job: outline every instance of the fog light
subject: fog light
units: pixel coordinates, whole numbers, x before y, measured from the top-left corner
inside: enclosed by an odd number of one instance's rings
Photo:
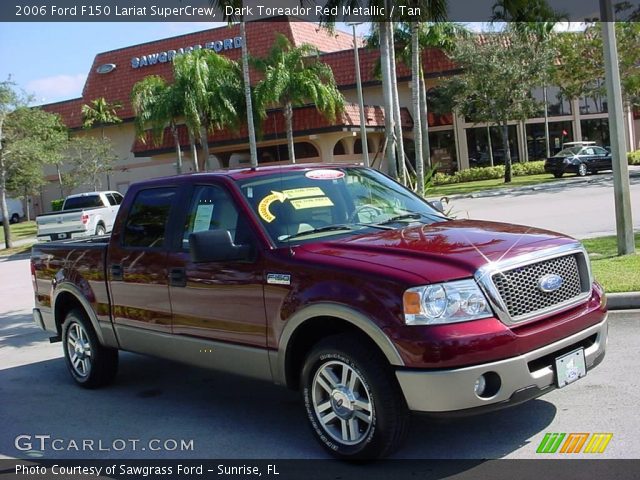
[[[480,397],[482,396],[485,391],[486,387],[486,382],[485,375],[483,374],[475,381],[474,390],[475,394]]]

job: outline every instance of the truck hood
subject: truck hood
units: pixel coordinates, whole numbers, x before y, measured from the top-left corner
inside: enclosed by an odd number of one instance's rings
[[[488,263],[523,255],[541,249],[576,243],[571,237],[535,228],[517,225],[471,220],[454,220],[425,225],[413,225],[401,229],[380,231],[329,241],[309,243],[297,247],[298,254],[335,256],[354,269],[364,262],[382,267],[387,273],[390,269],[420,277],[428,283],[471,277],[478,268]]]

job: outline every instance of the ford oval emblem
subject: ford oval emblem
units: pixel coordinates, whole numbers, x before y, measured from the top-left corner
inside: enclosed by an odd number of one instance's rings
[[[538,281],[538,285],[541,291],[548,293],[558,290],[563,284],[563,278],[556,274],[548,274],[541,277]]]
[[[99,74],[104,74],[108,73],[112,71],[116,68],[116,65],[112,63],[108,63],[110,64],[105,64],[101,65],[96,68],[96,72]]]

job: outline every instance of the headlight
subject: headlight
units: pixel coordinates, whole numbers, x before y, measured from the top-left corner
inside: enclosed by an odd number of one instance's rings
[[[463,280],[410,288],[404,292],[403,300],[405,323],[409,325],[428,325],[453,323],[486,318],[493,315],[487,300],[474,279]]]

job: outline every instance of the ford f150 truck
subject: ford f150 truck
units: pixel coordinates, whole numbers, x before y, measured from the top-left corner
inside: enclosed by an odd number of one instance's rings
[[[516,225],[449,219],[412,192],[376,170],[327,164],[269,167],[179,176],[142,182],[129,187],[110,237],[34,245],[31,264],[36,302],[34,321],[62,342],[67,368],[79,386],[94,388],[113,381],[121,349],[272,381],[300,391],[313,436],[332,454],[347,459],[373,458],[387,455],[399,445],[407,429],[410,411],[438,415],[474,413],[518,404],[579,380],[604,359],[607,336],[607,313],[604,292],[592,277],[588,255],[578,241],[560,234]]]
[[[61,240],[87,237],[95,235],[100,236],[111,231],[120,205],[123,199],[122,195],[115,191],[105,191],[103,192],[92,192],[72,195],[66,198],[61,211],[40,215],[36,218],[37,230],[37,237],[39,241]]]

